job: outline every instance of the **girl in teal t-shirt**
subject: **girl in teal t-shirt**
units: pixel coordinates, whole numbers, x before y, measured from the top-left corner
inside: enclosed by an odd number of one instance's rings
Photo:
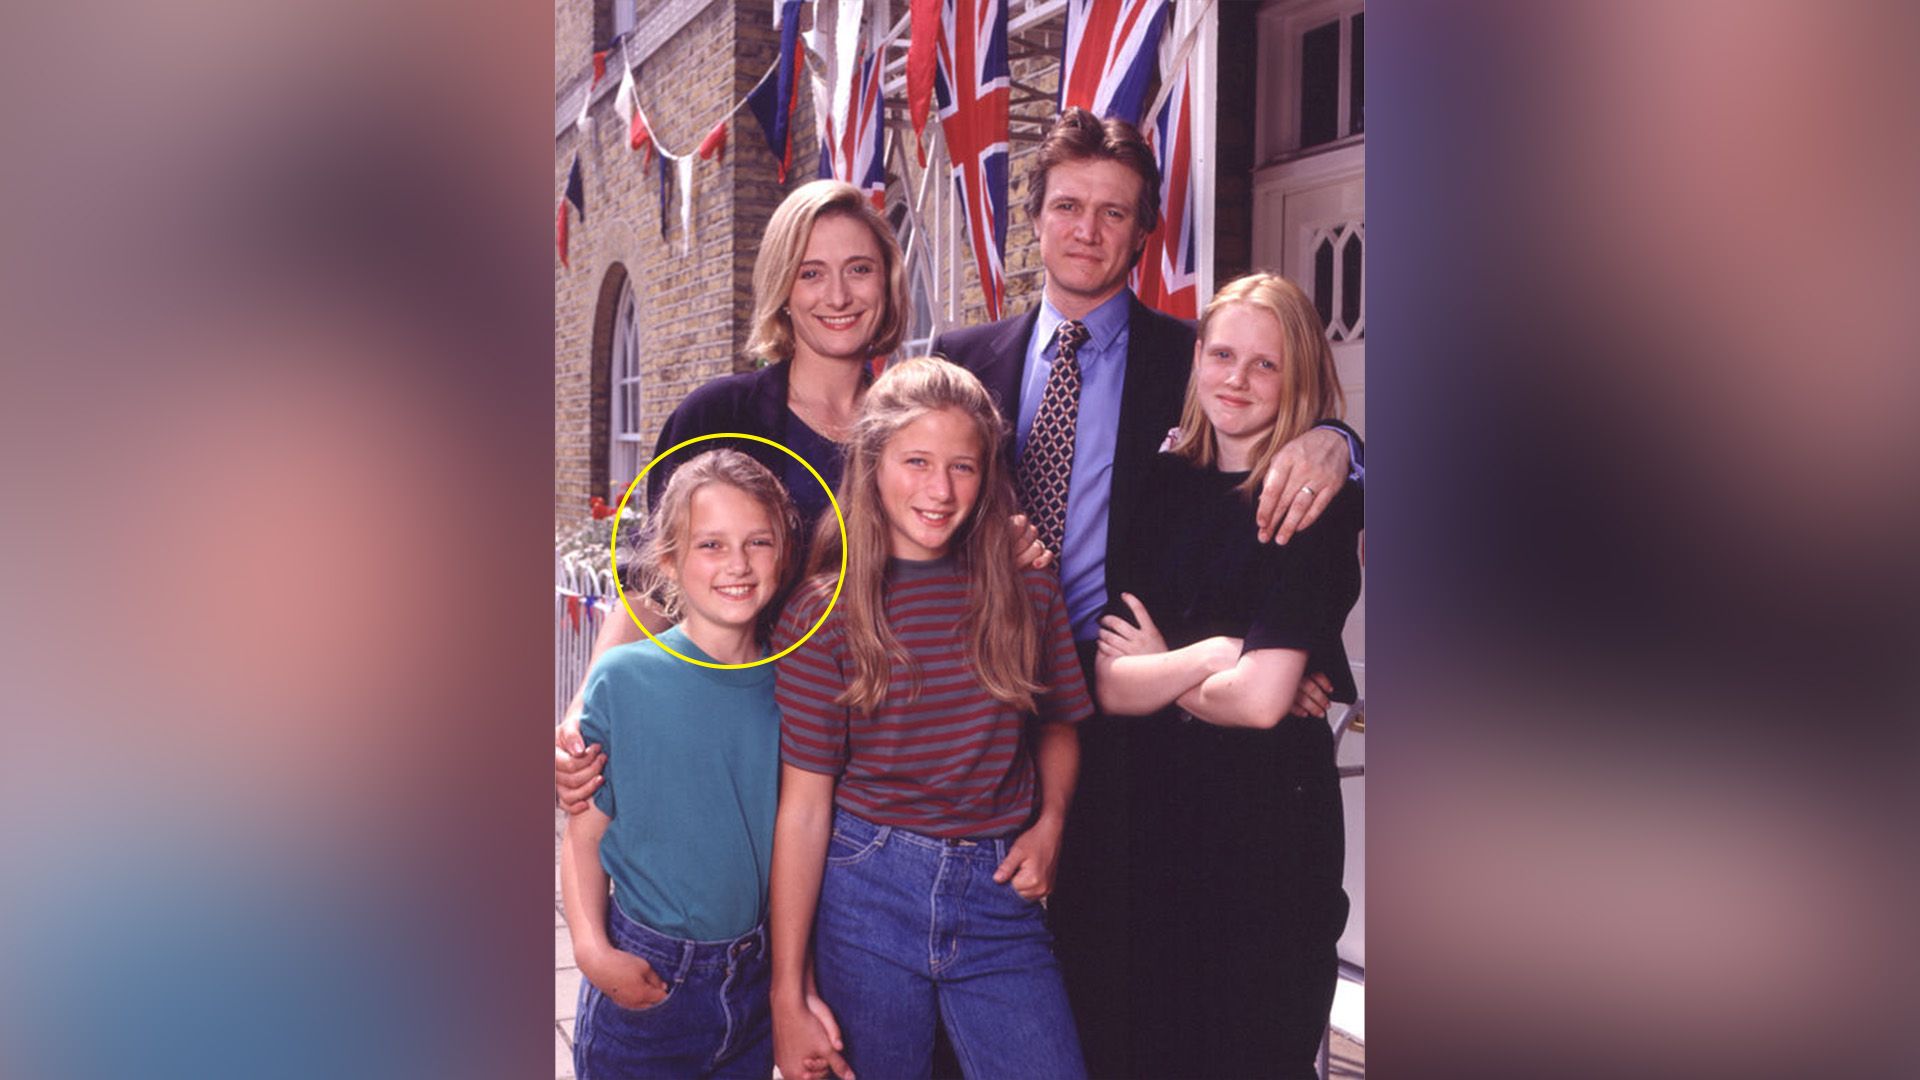
[[[589,810],[569,818],[562,853],[562,891],[577,964],[584,977],[574,1045],[575,1073],[583,1079],[642,1075],[768,1077],[773,1069],[765,914],[778,779],[779,720],[771,665],[726,670],[703,664],[750,664],[765,658],[760,615],[784,591],[792,570],[796,518],[783,487],[766,468],[736,450],[712,450],[677,469],[656,507],[639,559],[642,575],[678,622],[658,639],[616,646],[598,660],[585,688],[582,728],[610,750],[606,780]]]

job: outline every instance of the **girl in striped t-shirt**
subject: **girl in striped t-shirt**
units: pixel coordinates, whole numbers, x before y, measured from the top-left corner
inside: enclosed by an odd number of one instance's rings
[[[978,378],[945,360],[914,359],[891,366],[873,383],[850,440],[839,498],[846,516],[846,582],[836,604],[831,599],[842,546],[831,520],[816,541],[812,576],[783,613],[775,648],[796,640],[827,612],[819,631],[778,665],[776,694],[782,713],[782,781],[775,837],[770,921],[776,1059],[783,1071],[831,1054],[826,1032],[805,1005],[804,967],[810,935],[820,995],[839,1019],[848,1065],[871,1076],[928,1076],[937,1023],[943,1023],[967,1076],[1084,1076],[1084,1064],[1040,904],[1052,886],[1062,827],[1078,770],[1077,722],[1092,714],[1057,581],[1050,572],[1015,567],[1012,485],[1003,453],[1003,423]]]

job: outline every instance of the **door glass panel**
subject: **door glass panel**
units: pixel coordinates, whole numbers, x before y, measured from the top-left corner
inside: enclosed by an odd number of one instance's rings
[[[1341,250],[1341,277],[1342,281],[1341,320],[1348,335],[1352,335],[1360,324],[1363,277],[1363,257],[1364,245],[1361,233],[1357,229],[1349,234]]]
[[[1314,257],[1314,304],[1323,323],[1331,328],[1333,320],[1332,301],[1334,282],[1334,257],[1335,253],[1332,237],[1320,238],[1316,246]]]
[[[1306,148],[1339,138],[1338,125],[1340,46],[1340,22],[1334,21],[1306,32],[1302,37],[1301,100],[1301,148]]]
[[[1350,25],[1351,48],[1350,71],[1350,120],[1348,134],[1364,133],[1364,13],[1353,15]]]

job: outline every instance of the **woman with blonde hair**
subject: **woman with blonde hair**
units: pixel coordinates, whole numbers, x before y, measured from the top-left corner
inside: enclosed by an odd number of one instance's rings
[[[1002,421],[978,378],[947,361],[914,358],[889,368],[872,385],[848,444],[846,472],[838,493],[847,521],[845,582],[835,603],[840,537],[822,522],[809,579],[798,588],[781,619],[775,647],[794,641],[825,614],[818,631],[779,665],[775,688],[782,714],[782,779],[774,846],[770,917],[776,1063],[788,1074],[822,1057],[871,1077],[929,1076],[936,1028],[943,1025],[966,1076],[1079,1076],[1086,1072],[1040,902],[1049,894],[1078,766],[1077,723],[1091,712],[1056,577],[1008,558],[1017,533]],[[830,1034],[806,1006],[804,976],[810,939],[819,991],[844,1034],[845,1057],[835,1055]]]
[[[1219,289],[1201,317],[1181,426],[1153,477],[1160,512],[1139,530],[1110,579],[1116,592],[1103,619],[1095,671],[1097,699],[1107,713],[1142,717],[1132,723],[1128,892],[1130,966],[1154,993],[1136,999],[1130,1033],[1136,1074],[1311,1077],[1337,977],[1336,944],[1345,924],[1343,816],[1330,728],[1322,718],[1287,714],[1307,671],[1325,673],[1336,701],[1353,702],[1356,692],[1340,635],[1361,588],[1357,538],[1363,523],[1358,491],[1344,487],[1319,520],[1284,546],[1259,544],[1250,525],[1267,463],[1289,438],[1342,412],[1343,400],[1320,318],[1304,292],[1281,277],[1256,272]]]
[[[905,266],[895,238],[863,192],[839,180],[817,180],[800,186],[777,207],[761,240],[753,275],[754,305],[745,353],[761,367],[716,379],[692,391],[670,414],[656,442],[656,455],[689,438],[718,432],[738,432],[772,439],[800,453],[831,484],[837,484],[841,468],[840,448],[871,378],[874,361],[890,355],[900,344],[910,312]],[[747,440],[728,444],[761,462],[782,479],[809,526],[827,510],[826,492],[796,461],[772,446]],[[676,463],[670,458],[648,473],[649,504],[661,493]]]
[[[874,361],[892,354],[903,336],[909,311],[906,271],[896,239],[863,192],[844,182],[822,179],[801,185],[775,209],[761,243],[754,270],[754,310],[746,353],[762,366],[708,382],[688,394],[667,419],[655,445],[656,456],[688,439],[707,434],[741,433],[774,440],[807,460],[830,487],[840,482],[842,441],[869,385]],[[647,473],[647,505],[657,505],[675,469],[700,451],[723,447],[741,451],[783,481],[801,516],[802,562],[813,523],[824,515],[831,521],[825,489],[798,461],[775,447],[752,440],[712,440],[661,461]],[[580,698],[577,694],[555,736],[556,785],[563,807],[581,813],[603,779],[604,756],[597,746],[587,746],[579,731]],[[596,657],[610,647],[642,638],[631,618],[606,618],[593,648]],[[652,631],[670,623],[657,606],[636,598],[635,611]]]

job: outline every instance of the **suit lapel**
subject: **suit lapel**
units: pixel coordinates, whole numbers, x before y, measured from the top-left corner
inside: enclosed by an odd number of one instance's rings
[[[1166,433],[1177,420],[1191,356],[1191,339],[1181,340],[1179,335],[1161,329],[1173,324],[1154,317],[1154,313],[1130,293],[1127,358],[1110,490],[1109,567],[1114,565],[1111,555],[1133,517],[1142,476],[1149,470]]]
[[[1128,343],[1115,457],[1117,466],[1120,459],[1133,459],[1143,456],[1138,444],[1152,435],[1147,430],[1150,418],[1159,411],[1158,402],[1154,401],[1156,366],[1166,358],[1154,355],[1160,343],[1156,341],[1147,308],[1129,293]],[[1117,481],[1124,469],[1116,466],[1115,476]]]
[[[1037,305],[1023,316],[1006,320],[989,345],[989,354],[980,374],[983,384],[994,394],[1010,431],[1017,424],[1020,410],[1025,357],[1040,310]]]

